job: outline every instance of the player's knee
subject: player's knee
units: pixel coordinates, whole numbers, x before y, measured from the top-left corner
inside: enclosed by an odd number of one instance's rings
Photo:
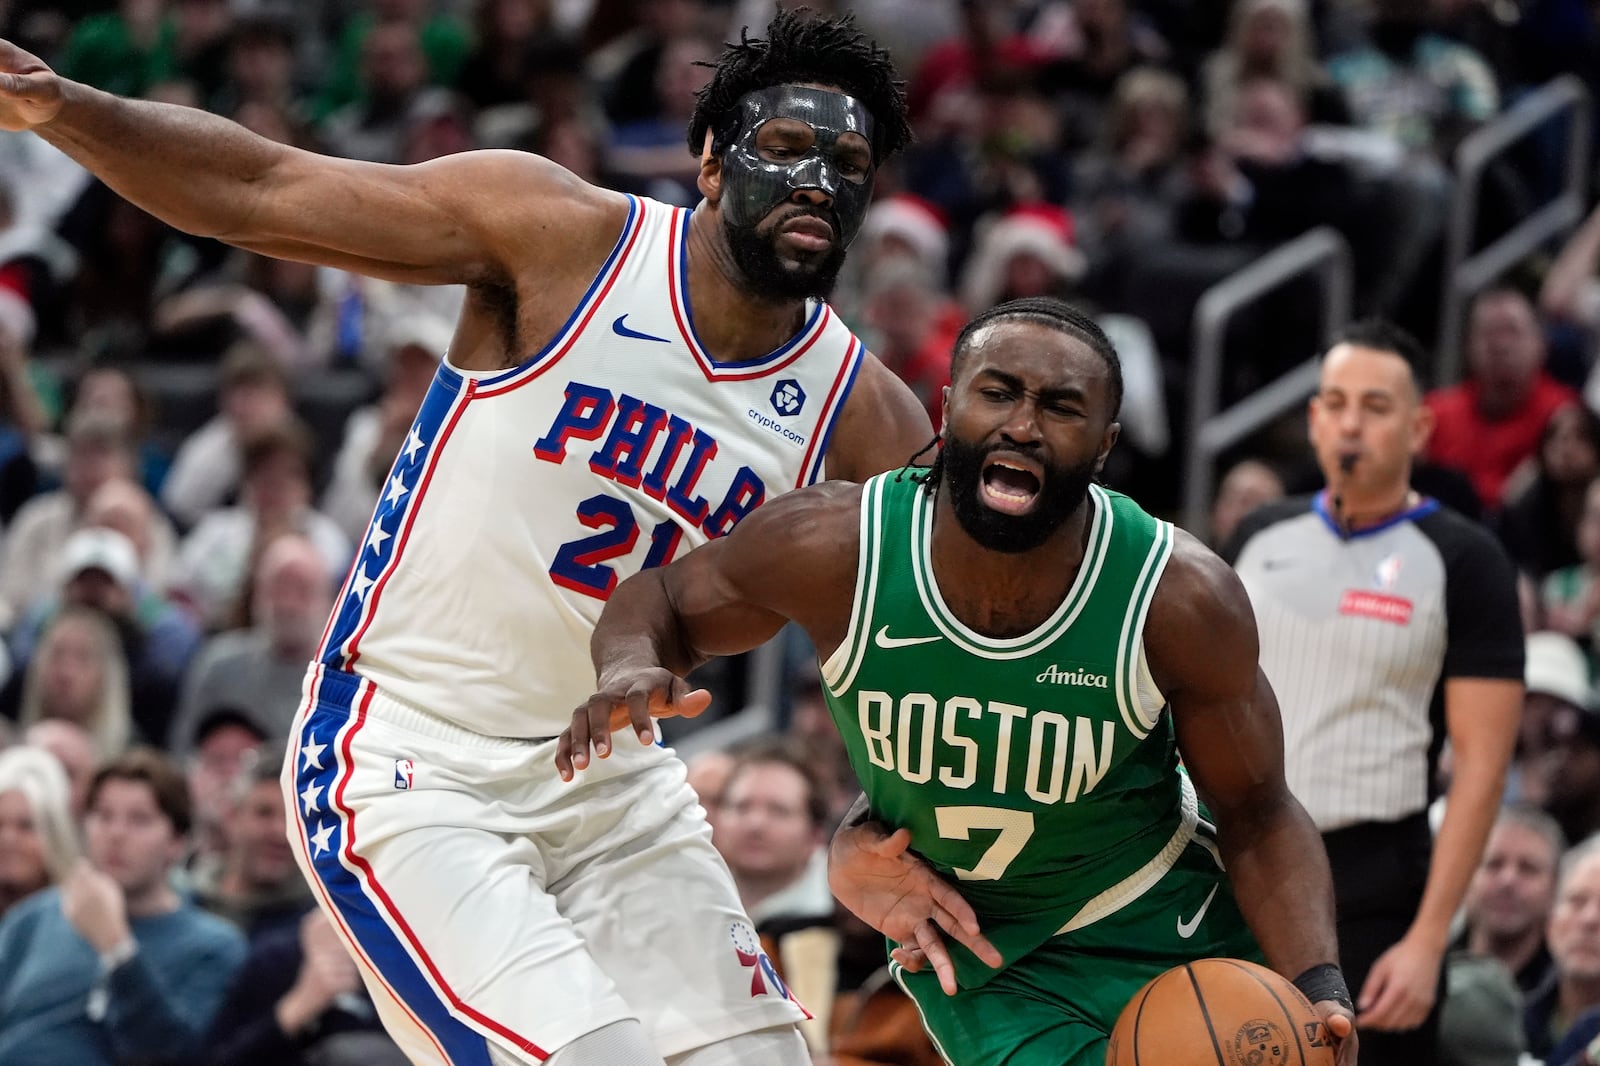
[[[667,1060],[668,1066],[745,1066],[759,1062],[765,1066],[809,1066],[812,1060],[806,1045],[797,1028],[791,1024],[742,1034],[674,1056]]]
[[[631,1018],[609,1024],[582,1036],[552,1053],[546,1061],[546,1066],[665,1066],[664,1061],[649,1040],[641,1023]]]

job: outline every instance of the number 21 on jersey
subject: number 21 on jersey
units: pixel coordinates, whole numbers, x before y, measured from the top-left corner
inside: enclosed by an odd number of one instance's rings
[[[602,493],[584,500],[577,505],[577,518],[582,525],[598,532],[562,545],[549,569],[552,580],[562,587],[603,600],[610,596],[618,580],[617,571],[607,562],[629,555],[638,541],[640,526],[629,503]],[[671,561],[682,539],[682,528],[669,517],[657,523],[650,532],[650,547],[640,569],[648,569],[664,565]]]

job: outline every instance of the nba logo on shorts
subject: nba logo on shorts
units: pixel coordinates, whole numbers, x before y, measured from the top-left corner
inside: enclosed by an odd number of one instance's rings
[[[398,790],[408,790],[412,788],[414,781],[414,762],[410,759],[396,759],[394,763],[394,788]]]

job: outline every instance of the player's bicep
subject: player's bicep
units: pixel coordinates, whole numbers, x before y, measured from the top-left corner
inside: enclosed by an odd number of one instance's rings
[[[1173,715],[1179,749],[1193,782],[1221,821],[1226,821],[1229,812],[1252,809],[1260,798],[1283,789],[1283,737],[1278,705],[1264,674],[1257,670],[1251,692],[1246,696],[1232,695],[1213,701],[1194,696],[1174,700]]]
[[[1197,787],[1218,809],[1236,809],[1283,788],[1283,730],[1276,699],[1258,663],[1259,643],[1253,613],[1242,585],[1227,564],[1186,534],[1179,534],[1177,549],[1157,590],[1144,638],[1153,676],[1169,702],[1180,752]]]
[[[663,574],[667,594],[693,662],[700,662],[715,656],[736,654],[758,647],[781,629],[786,619],[763,601],[762,589],[750,579],[749,556],[761,554],[759,547],[741,552],[733,540],[734,535],[707,543],[667,567]]]
[[[575,205],[585,197],[586,186],[560,167],[525,153],[475,151],[402,167],[290,151],[275,165],[235,233],[217,234],[221,239],[263,252],[355,270],[395,280],[423,283],[501,284],[510,279],[509,262],[537,266],[574,242],[555,240],[564,214],[571,239]]]
[[[846,619],[854,588],[860,489],[852,484],[826,483],[780,496],[744,519],[728,536],[709,543],[669,566],[667,592],[694,650],[701,655],[729,654],[754,648],[777,633],[788,620],[798,622],[814,636],[827,636]]]

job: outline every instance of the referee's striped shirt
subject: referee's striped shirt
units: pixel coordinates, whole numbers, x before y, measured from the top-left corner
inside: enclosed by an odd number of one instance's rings
[[[1268,504],[1245,519],[1227,552],[1249,593],[1260,633],[1262,667],[1277,696],[1283,717],[1287,782],[1323,833],[1365,822],[1393,822],[1423,810],[1432,797],[1433,764],[1444,741],[1443,682],[1453,677],[1522,679],[1524,647],[1513,570],[1501,547],[1484,529],[1428,498],[1385,523],[1344,537],[1327,510],[1325,494]]]

